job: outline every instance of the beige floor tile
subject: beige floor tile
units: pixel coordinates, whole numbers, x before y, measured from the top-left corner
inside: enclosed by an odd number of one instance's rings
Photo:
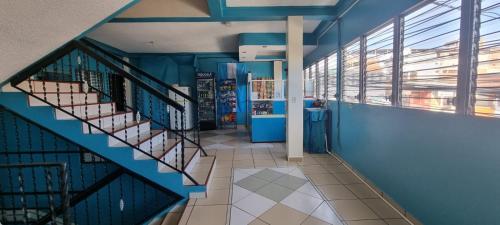
[[[330,223],[326,223],[326,222],[313,217],[309,217],[300,225],[331,225]]]
[[[327,199],[328,200],[332,200],[351,199],[357,199],[357,197],[347,188],[343,185],[320,185],[322,186],[317,186]]]
[[[269,224],[257,218],[250,223],[248,224],[251,225],[269,225]]]
[[[338,163],[334,163],[330,164],[327,164],[321,165],[330,172],[335,173],[351,173],[351,172],[345,165]]]
[[[209,186],[210,190],[227,189],[229,189],[231,181],[230,183],[231,178],[230,177],[220,178],[213,177],[210,182],[208,186]]]
[[[330,173],[320,165],[305,165],[300,167],[302,171],[305,175],[315,174],[324,173]]]
[[[224,160],[220,159],[217,155],[216,162],[216,167],[219,168],[229,168],[227,167],[231,168],[233,163],[233,162],[232,158],[231,160]]]
[[[362,201],[377,214],[380,218],[387,219],[392,219],[401,218],[401,216],[391,207],[385,202],[381,199],[380,198],[376,199],[363,199]]]
[[[252,159],[248,159],[246,160],[237,160],[233,161],[233,167],[236,168],[253,168],[254,166],[254,161]]]
[[[189,199],[187,203],[187,206],[193,206],[195,204],[196,200],[196,198],[191,198],[193,199]]]
[[[354,193],[357,197],[361,199],[370,198],[379,198],[379,196],[369,188],[366,184],[361,183],[359,184],[349,184],[345,186]]]
[[[337,173],[333,175],[343,184],[352,184],[361,183],[363,182],[351,173]]]
[[[212,175],[215,179],[216,178],[231,177],[232,173],[231,168],[219,168],[215,167],[212,173]]]
[[[304,157],[301,163],[299,164],[304,165],[319,165],[319,162],[314,159],[315,158],[309,157]]]
[[[235,154],[234,156],[234,160],[251,160],[253,159],[253,155],[249,153],[244,153],[246,154]]]
[[[327,173],[322,173],[320,174],[311,174],[307,176],[311,179],[311,180],[313,184],[318,185],[336,184],[340,184],[340,183],[336,178],[334,175]]]
[[[187,223],[193,208],[193,206],[187,206],[183,213],[183,215],[182,215],[180,220],[178,224],[181,225],[186,225]]]
[[[389,225],[410,225],[406,220],[402,219],[385,219],[385,222]]]
[[[262,215],[259,218],[268,223],[274,225],[300,225],[307,217],[307,215],[303,213],[291,208],[281,204],[277,204]]]
[[[226,221],[227,205],[216,205],[212,206],[195,206],[192,211],[188,221],[186,225],[225,225]]]
[[[333,204],[333,205],[335,209],[340,215],[344,220],[359,220],[374,219],[378,219],[378,216],[367,206],[361,201],[359,200],[335,200]]]
[[[360,220],[356,221],[347,221],[347,225],[386,225],[386,223],[382,220]]]
[[[224,205],[229,204],[229,189],[223,189],[219,190],[209,190],[207,194],[207,198],[200,198],[196,200],[195,205],[196,206],[205,205]]]
[[[253,156],[254,160],[272,160],[273,158],[271,154],[254,154]]]
[[[326,157],[321,157],[319,158],[315,157],[315,159],[319,164],[324,165],[337,165],[341,163],[341,162],[336,159],[333,157],[329,155],[324,156]]]
[[[254,164],[256,168],[261,167],[276,167],[276,165],[275,161],[271,159],[272,160],[254,160]]]

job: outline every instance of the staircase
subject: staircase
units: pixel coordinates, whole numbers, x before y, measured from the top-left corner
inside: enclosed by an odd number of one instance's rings
[[[0,105],[57,134],[87,149],[93,153],[117,164],[133,173],[143,177],[186,198],[190,197],[195,198],[206,197],[206,186],[215,163],[215,157],[206,155],[199,142],[199,130],[196,112],[188,119],[187,108],[196,106],[196,102],[188,96],[163,83],[152,76],[112,55],[87,42],[72,41],[14,76],[2,89],[0,96]],[[193,127],[187,127],[188,120],[192,121]]]

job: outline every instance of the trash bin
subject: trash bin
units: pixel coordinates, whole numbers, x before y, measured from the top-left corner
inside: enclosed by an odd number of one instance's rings
[[[325,122],[327,119],[327,110],[320,108],[304,108],[304,148],[307,152],[312,153],[326,153],[326,127]]]

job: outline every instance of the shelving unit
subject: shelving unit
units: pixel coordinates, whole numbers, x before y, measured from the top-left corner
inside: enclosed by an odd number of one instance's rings
[[[198,104],[198,109],[199,115],[198,113],[200,124],[200,130],[212,130],[217,128],[216,123],[216,113],[215,90],[215,78],[213,73],[197,73],[197,82]]]
[[[285,92],[286,80],[257,79],[253,80],[250,79],[248,83],[249,87],[248,100],[249,115],[248,122],[252,142],[282,142],[286,141],[286,117],[285,119],[286,109],[285,105],[286,103]],[[269,129],[271,127],[274,129]]]
[[[237,118],[236,109],[237,105],[236,86],[236,79],[229,79],[221,82],[219,86],[219,92],[218,96],[219,104],[218,110],[219,114],[219,128],[224,129],[230,128],[235,129],[237,128]]]

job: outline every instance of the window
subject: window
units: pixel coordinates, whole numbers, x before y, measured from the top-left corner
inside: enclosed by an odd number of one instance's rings
[[[311,67],[309,67],[305,69],[305,82],[304,86],[305,92],[305,96],[306,98],[310,98],[314,97],[315,89],[314,81],[311,77]]]
[[[317,97],[320,99],[325,99],[325,60],[323,59],[317,63],[317,70],[318,68],[316,75],[317,73],[318,85],[318,92]]]
[[[327,83],[328,81],[327,88],[327,95],[328,93],[327,99],[330,100],[334,100],[337,98],[335,97],[337,90],[337,86],[336,88],[337,82],[337,53],[334,53],[327,58]]]
[[[461,0],[449,0],[445,1],[434,1],[415,11],[403,17],[404,26],[403,31],[403,38],[402,99],[402,103],[403,107],[423,109],[447,112],[455,112],[455,104],[457,77],[458,54],[460,27],[460,4]]]
[[[342,54],[343,54],[342,61],[343,65],[342,70],[342,100],[346,102],[358,103],[359,101],[360,72],[360,41],[358,40],[344,47]]]
[[[366,41],[366,103],[380,105],[391,105],[392,85],[393,51],[394,28],[392,23],[387,25],[367,36]]]
[[[481,20],[479,45],[478,62],[474,111],[475,115],[495,117],[500,117],[500,23],[499,19],[500,13],[500,0],[483,0],[481,3]]]

